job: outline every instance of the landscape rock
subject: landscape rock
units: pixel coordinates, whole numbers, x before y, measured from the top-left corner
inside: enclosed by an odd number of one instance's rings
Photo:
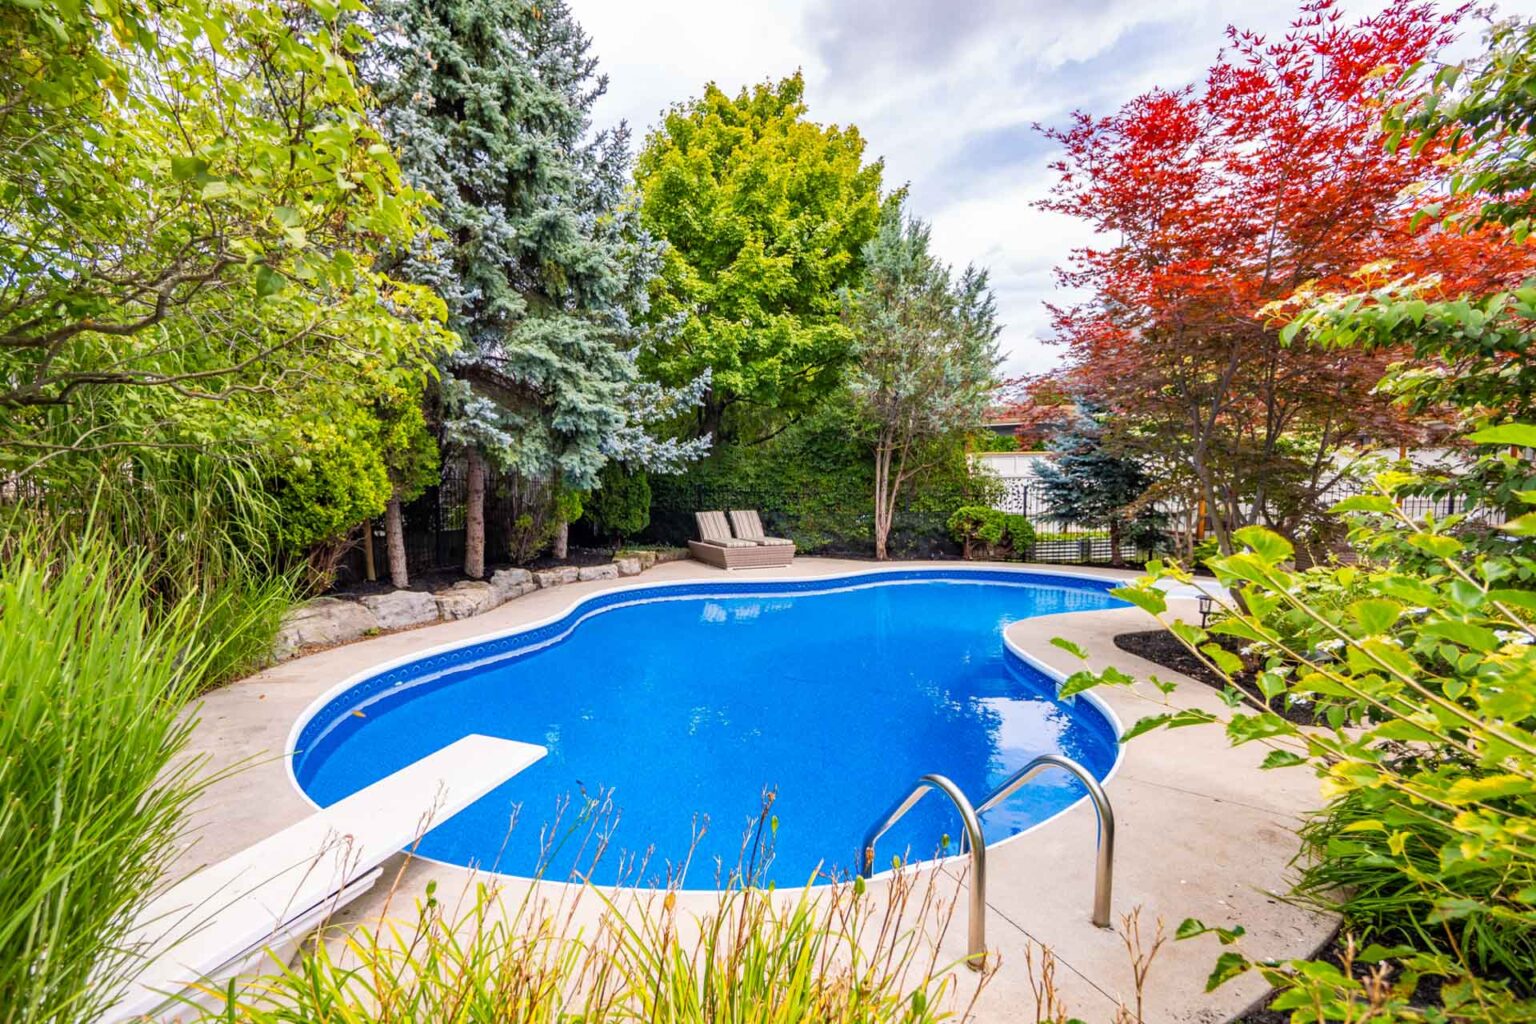
[[[413,627],[437,621],[439,617],[438,603],[431,593],[406,590],[397,590],[386,593],[365,595],[358,602],[374,614],[379,628],[396,629]]]
[[[470,580],[456,583],[448,589],[437,592],[434,596],[440,617],[447,621],[466,618],[483,613],[502,603],[502,599],[489,582]]]
[[[690,557],[689,549],[685,547],[679,548],[665,548],[654,551],[655,560],[654,564],[662,564],[668,562],[683,560]]]
[[[579,571],[576,567],[566,566],[552,569],[542,570],[533,573],[534,580],[540,588],[547,588],[575,582],[579,579]]]
[[[275,643],[274,654],[279,659],[290,657],[305,646],[343,643],[357,639],[380,628],[380,623],[373,612],[359,603],[335,598],[322,597],[309,601],[290,612],[284,619]]]
[[[508,568],[495,571],[491,576],[489,581],[492,588],[498,592],[501,601],[510,600],[536,588],[531,574],[528,570],[519,568]]]
[[[639,549],[630,551],[625,551],[615,558],[616,563],[626,560],[633,560],[639,563],[641,571],[649,569],[656,564],[656,552],[648,549]],[[624,574],[622,568],[620,574]]]
[[[636,557],[615,558],[614,564],[618,575],[622,577],[634,576],[639,574],[645,569],[641,559]]]
[[[619,575],[618,567],[612,563],[607,564],[581,567],[578,572],[578,580],[585,581],[612,579],[616,579]]]

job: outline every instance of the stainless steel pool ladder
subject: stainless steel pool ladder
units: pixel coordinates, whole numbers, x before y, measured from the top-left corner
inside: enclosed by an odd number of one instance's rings
[[[968,931],[968,965],[980,970],[985,959],[986,846],[978,816],[1008,798],[1040,772],[1053,767],[1068,771],[1084,785],[1095,807],[1098,827],[1094,899],[1092,921],[1099,928],[1109,928],[1113,877],[1115,824],[1112,806],[1098,781],[1079,763],[1062,755],[1048,754],[1035,757],[996,788],[976,808],[954,782],[943,775],[929,774],[922,776],[907,795],[895,803],[866,833],[856,857],[861,876],[872,876],[875,843],[930,791],[936,789],[948,797],[960,814],[964,830],[962,851],[968,850],[971,860]]]

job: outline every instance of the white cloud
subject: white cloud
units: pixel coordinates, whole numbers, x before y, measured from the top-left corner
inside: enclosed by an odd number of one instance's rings
[[[1049,144],[1030,129],[1032,122],[1061,123],[1074,108],[1105,114],[1154,85],[1177,87],[1200,79],[1223,46],[1228,22],[1269,34],[1282,33],[1296,14],[1297,0],[1159,0],[1035,0],[1027,5],[1010,0],[763,0],[753,3],[687,0],[642,5],[629,0],[570,0],[612,82],[596,113],[601,125],[628,119],[640,140],[669,104],[695,96],[711,80],[727,91],[803,69],[811,116],[824,122],[858,125],[873,154],[885,157],[889,185],[911,182],[913,210],[934,223],[935,244],[947,260],[990,266],[1006,328],[1002,338],[1009,373],[1044,370],[1058,359],[1057,351],[1039,342],[1049,329],[1048,301],[1062,302],[1051,271],[1090,236],[1079,222],[1031,207],[1050,185]],[[1536,16],[1536,0],[1500,3],[1501,15]],[[1382,0],[1346,0],[1349,14],[1378,10]]]

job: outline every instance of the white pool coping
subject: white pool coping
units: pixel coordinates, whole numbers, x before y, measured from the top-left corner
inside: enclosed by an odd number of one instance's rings
[[[1261,749],[1229,747],[1219,728],[1196,728],[1148,733],[1122,746],[1106,789],[1114,805],[1119,830],[1114,914],[1140,907],[1147,932],[1154,918],[1166,918],[1169,934],[1184,917],[1247,927],[1246,951],[1255,958],[1305,956],[1326,940],[1333,922],[1275,899],[1269,891],[1286,887],[1297,845],[1294,829],[1299,813],[1319,805],[1316,781],[1303,771],[1260,772]],[[731,581],[749,593],[758,580],[809,582],[870,576],[892,570],[1003,571],[1116,581],[1136,579],[1137,572],[1020,564],[897,562],[880,565],[845,559],[799,558],[792,567],[730,573],[689,561],[665,563],[635,579],[580,582],[529,594],[476,617],[375,637],[288,661],[206,695],[188,754],[207,758],[207,772],[247,766],[210,786],[193,807],[198,836],[174,868],[181,873],[247,845],[314,811],[296,788],[288,762],[298,722],[359,680],[426,655],[532,629],[570,614],[592,595],[658,587],[669,582]],[[1044,822],[989,847],[988,941],[1004,965],[976,1006],[980,1024],[1016,1020],[1034,1005],[1021,958],[1039,942],[1054,948],[1058,961],[1057,981],[1073,1015],[1089,1020],[1110,1019],[1116,1001],[1129,999],[1130,974],[1120,936],[1089,924],[1095,814],[1082,800]],[[1130,607],[1108,611],[1074,611],[1017,621],[1004,633],[1010,651],[1058,680],[1083,664],[1045,641],[1059,635],[1086,649],[1094,668],[1113,665],[1143,679],[1151,672],[1177,684],[1171,697],[1143,685],[1082,694],[1107,710],[1118,729],[1171,702],[1225,714],[1226,708],[1212,689],[1141,661],[1114,647],[1114,634],[1157,625],[1143,611]],[[1255,979],[1246,978],[1206,995],[1203,984],[1216,956],[1215,944],[1170,940],[1158,959],[1148,996],[1146,1024],[1207,1024],[1234,1015],[1262,993]],[[345,919],[366,922],[382,914],[407,914],[430,882],[447,893],[473,885],[477,872],[418,860],[400,863],[396,892],[388,899],[370,892]],[[709,913],[716,895],[706,889],[677,892],[679,913]],[[963,906],[941,945],[945,955],[964,956]],[[1193,619],[1196,594],[1176,589],[1169,597],[1174,612]]]

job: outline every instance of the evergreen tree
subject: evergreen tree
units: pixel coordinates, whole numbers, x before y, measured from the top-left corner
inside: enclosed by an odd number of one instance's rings
[[[633,318],[646,309],[648,283],[660,267],[658,249],[623,202],[628,172],[628,129],[591,133],[590,108],[605,89],[587,38],[562,0],[536,4],[513,0],[383,0],[374,14],[375,43],[363,70],[380,100],[383,122],[409,180],[436,195],[439,234],[421,239],[401,260],[400,272],[443,294],[463,347],[445,364],[440,393],[444,437],[467,459],[466,574],[483,576],[487,462],[521,489],[538,484],[551,496],[562,488],[588,489],[633,419],[634,349],[640,340]]]
[[[1112,564],[1121,564],[1121,543],[1127,538],[1139,547],[1153,548],[1163,541],[1167,517],[1148,503],[1141,503],[1153,481],[1138,462],[1105,443],[1102,409],[1079,400],[1075,420],[1058,434],[1048,446],[1055,454],[1055,459],[1043,462],[1038,469],[1042,496],[1049,511],[1049,518],[1057,522],[1109,531]]]

